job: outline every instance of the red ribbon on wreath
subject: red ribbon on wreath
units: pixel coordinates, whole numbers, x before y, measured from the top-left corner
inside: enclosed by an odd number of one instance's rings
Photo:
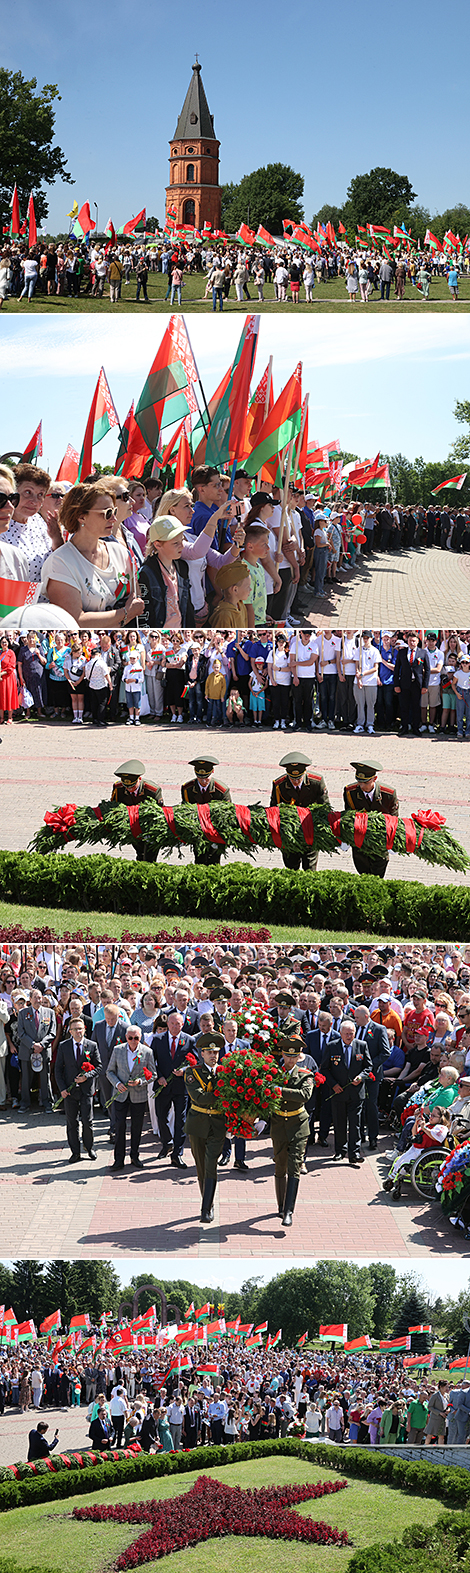
[[[254,840],[250,833],[251,819],[251,811],[249,807],[242,805],[236,805],[235,810],[237,822],[239,827],[242,832],[253,845],[255,844]]]
[[[46,825],[56,833],[65,833],[68,837],[74,826],[75,818],[75,813],[77,805],[69,803],[52,812],[46,812],[44,816],[44,821]]]
[[[341,818],[341,813],[338,811],[332,811],[328,813],[328,821],[331,831],[338,843],[342,841]]]
[[[136,839],[141,836],[141,830],[139,816],[139,805],[128,805],[127,809],[132,836]]]
[[[176,828],[174,811],[172,807],[163,807],[162,810],[164,814],[167,825],[171,833],[174,835],[175,839],[179,839],[178,833]]]
[[[282,839],[280,831],[280,811],[278,807],[268,807],[265,811],[274,844],[278,849],[282,849]]]
[[[215,828],[212,822],[210,808],[208,804],[201,804],[196,806],[201,827],[205,834],[212,844],[225,845],[224,839]]]
[[[355,814],[354,825],[354,846],[359,849],[362,847],[367,832],[368,822],[368,814],[359,812]]]
[[[314,843],[314,822],[309,808],[296,805],[305,841],[307,846],[313,847]]]
[[[445,816],[434,810],[426,809],[412,815],[413,820],[422,827],[431,830],[437,830],[442,828],[446,822]]]
[[[414,818],[405,818],[403,824],[405,829],[406,847],[406,852],[409,854],[414,853],[416,849],[420,847],[425,829],[421,828],[418,835],[417,825]]]
[[[99,822],[103,822],[103,815],[99,805],[92,810]]]
[[[388,852],[393,848],[394,842],[398,827],[399,821],[397,816],[384,815],[386,834],[386,848]]]

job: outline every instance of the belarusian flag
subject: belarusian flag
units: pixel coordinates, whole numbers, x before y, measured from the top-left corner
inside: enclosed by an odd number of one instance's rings
[[[204,419],[200,416],[191,433],[191,445],[194,469],[206,463],[206,450],[210,425],[215,416],[229,384],[231,373],[231,365],[209,401]]]
[[[345,1342],[344,1346],[345,1350],[351,1351],[365,1349],[372,1349],[372,1344],[369,1335],[364,1335],[354,1340]]]
[[[457,491],[460,491],[466,479],[467,472],[466,472],[450,479],[442,483],[432,490],[432,495],[435,495],[443,489],[453,489]]]
[[[258,1324],[253,1330],[253,1336],[264,1333],[268,1331],[268,1321],[266,1321],[262,1324]]]
[[[69,1324],[70,1330],[81,1328],[90,1329],[90,1318],[88,1313],[79,1313],[72,1317]]]
[[[462,1357],[448,1362],[448,1369],[460,1369],[466,1366],[468,1362],[467,1357]]]
[[[306,1341],[308,1336],[307,1330],[297,1341],[297,1347],[302,1348]]]
[[[92,220],[91,215],[89,202],[85,201],[77,215],[72,226],[72,230],[76,238],[80,239],[87,235],[96,228],[96,223]]]
[[[194,1302],[191,1302],[191,1303],[185,1314],[185,1318],[187,1322],[188,1318],[195,1312],[195,1309]]]
[[[16,1332],[18,1341],[36,1340],[37,1336],[36,1328],[33,1320],[29,1319],[17,1325]]]
[[[96,1339],[96,1335],[93,1335],[87,1339],[83,1340],[80,1347],[80,1355],[89,1350],[95,1351],[97,1341]]]
[[[114,247],[116,243],[116,233],[111,216],[107,222],[105,229],[105,234],[109,235],[111,247]]]
[[[411,1347],[411,1338],[409,1335],[401,1338],[393,1338],[390,1340],[383,1340],[379,1342],[379,1348],[388,1351],[402,1351],[400,1350],[410,1351]]]
[[[184,430],[186,417],[184,417],[174,432],[166,447],[155,462],[155,469],[163,469],[170,463],[171,459],[175,462],[176,458],[176,454],[180,438]]]
[[[107,1349],[123,1349],[136,1347],[136,1338],[132,1331],[126,1329],[116,1331],[108,1341]]]
[[[131,235],[135,232],[145,229],[146,217],[146,208],[144,207],[136,216],[125,223],[120,232],[125,235]]]
[[[409,1334],[418,1333],[431,1333],[432,1329],[430,1324],[420,1324],[409,1328]]]
[[[19,238],[21,229],[21,223],[17,185],[15,184],[12,200],[12,213],[10,225],[10,239]]]
[[[184,427],[179,444],[176,462],[174,482],[175,489],[181,489],[185,487],[187,479],[192,463],[191,449],[186,431],[186,424],[183,423]]]
[[[248,1337],[251,1333],[253,1329],[253,1324],[240,1324],[238,1330],[238,1335],[244,1338]]]
[[[244,454],[248,454],[257,443],[263,424],[273,407],[274,399],[273,395],[272,362],[271,358],[259,383],[250,401],[247,413],[245,427]]]
[[[27,212],[28,222],[28,245],[30,249],[35,246],[37,241],[37,230],[34,206],[33,194],[31,193],[29,199]]]
[[[275,458],[277,460],[280,453],[299,434],[301,422],[302,393],[301,384],[302,366],[299,362],[295,371],[278,398],[262,427],[257,444],[252,450],[244,465],[247,474],[254,476],[265,465]]]
[[[237,459],[238,455],[242,452],[250,385],[256,354],[260,322],[260,317],[252,315],[246,317],[236,354],[230,370],[230,375],[227,387],[211,423],[206,450],[206,464],[217,467]]]
[[[211,1305],[207,1303],[195,1311],[195,1317],[196,1321],[198,1321],[209,1318],[211,1310]]]
[[[39,424],[33,436],[30,440],[22,456],[22,461],[32,463],[38,457],[43,455],[42,430],[42,419]]]
[[[35,604],[39,595],[40,585],[29,581],[19,581],[0,578],[0,621],[11,612],[25,606]]]
[[[432,250],[440,253],[444,253],[444,248],[442,244],[434,234],[428,228],[425,235],[424,244],[428,246]]]
[[[133,1320],[129,1324],[130,1329],[136,1332],[147,1330],[153,1328],[155,1319],[156,1311],[154,1307],[152,1310]]]
[[[103,366],[100,372],[91,406],[79,461],[78,480],[83,480],[92,470],[92,448],[102,440],[112,427],[119,426],[119,420]]]
[[[127,418],[129,424],[127,438],[127,448],[125,448],[126,440],[122,432],[119,452],[114,471],[125,478],[140,478],[143,473],[150,451],[135,420],[133,406]],[[124,458],[121,457],[124,450]],[[158,457],[161,457],[157,450]]]
[[[347,233],[345,228],[341,221],[339,221],[338,228],[339,233],[344,235]]]
[[[68,481],[73,485],[76,481],[78,476],[79,458],[78,452],[73,447],[69,443],[56,476],[56,481]]]
[[[206,1325],[205,1331],[208,1340],[218,1338],[226,1334],[226,1326],[224,1318],[220,1318],[213,1321],[209,1321]]]
[[[201,1364],[198,1361],[197,1368],[197,1374],[219,1374],[219,1367],[217,1363],[213,1362],[205,1362]]]
[[[277,1333],[273,1336],[269,1335],[266,1344],[266,1350],[271,1349],[281,1342],[282,1335],[282,1331],[280,1328]]]
[[[184,1345],[197,1345],[199,1336],[199,1331],[197,1327],[193,1327],[192,1329],[186,1328],[181,1329],[175,1336],[174,1342],[179,1346]]]
[[[257,1346],[262,1346],[263,1342],[261,1333],[256,1335],[254,1334],[247,1338],[245,1344],[245,1348],[251,1348]]]
[[[2,1328],[5,1326],[18,1326],[17,1321],[14,1309],[10,1308],[3,1312],[1,1320],[1,1324]]]
[[[243,222],[240,226],[235,238],[241,241],[245,244],[251,246],[254,244],[256,237],[254,232]]]
[[[150,452],[154,455],[158,447],[164,403],[172,395],[177,394],[172,410],[171,421],[175,422],[188,413],[189,406],[183,391],[188,385],[187,373],[176,342],[171,319],[151,367],[137,404],[135,411],[135,420]]]
[[[256,242],[268,247],[275,247],[275,241],[271,234],[260,224],[256,233],[255,240]]]
[[[43,1320],[40,1326],[39,1330],[41,1334],[47,1334],[54,1329],[61,1327],[61,1316],[60,1309],[58,1309]]]
[[[343,1342],[347,1341],[348,1331],[348,1324],[320,1324],[319,1337],[321,1341],[328,1341],[333,1340]]]
[[[421,1367],[427,1367],[432,1370],[434,1362],[434,1356],[432,1353],[429,1355],[404,1356],[403,1362],[404,1368]]]
[[[240,1317],[233,1321],[226,1322],[227,1333],[233,1336],[238,1335],[240,1327]]]

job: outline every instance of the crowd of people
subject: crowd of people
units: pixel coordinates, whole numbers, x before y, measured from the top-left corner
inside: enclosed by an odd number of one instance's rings
[[[5,243],[0,260],[0,300],[12,298],[30,302],[35,298],[58,296],[64,302],[82,296],[101,299],[105,297],[116,304],[123,298],[123,285],[135,287],[135,301],[149,302],[148,281],[158,275],[167,288],[164,295],[161,286],[150,297],[181,306],[186,280],[193,274],[206,278],[203,299],[211,300],[214,311],[231,297],[241,304],[254,299],[263,303],[265,285],[273,285],[275,302],[313,303],[315,286],[339,282],[352,303],[358,296],[365,305],[375,294],[388,302],[391,290],[396,299],[403,300],[407,283],[415,300],[418,294],[427,301],[432,278],[442,279],[447,285],[452,299],[458,300],[459,279],[470,276],[470,253],[467,246],[459,256],[429,250],[426,246],[380,253],[371,245],[326,247],[311,252],[286,242],[272,246],[240,246],[234,241],[200,243],[181,240],[91,242],[88,246],[71,239],[57,242],[51,241],[28,248],[24,243]]]
[[[373,1350],[363,1353],[311,1347],[300,1350],[280,1344],[270,1349],[245,1349],[243,1341],[224,1337],[210,1343],[211,1374],[199,1370],[196,1356],[186,1370],[170,1369],[172,1352],[130,1350],[97,1354],[66,1351],[51,1361],[44,1340],[31,1345],[26,1355],[8,1351],[0,1355],[0,1410],[31,1415],[28,1460],[47,1457],[60,1442],[59,1426],[49,1441],[47,1411],[77,1409],[74,1447],[86,1452],[88,1435],[92,1448],[103,1451],[137,1442],[147,1452],[190,1450],[209,1444],[222,1445],[296,1435],[312,1442],[365,1445],[466,1443],[470,1418],[470,1383],[457,1377],[454,1385],[438,1375],[443,1356],[435,1357],[434,1367],[420,1374],[407,1369],[400,1355]]]
[[[293,618],[301,622],[315,600],[325,600],[362,559],[373,565],[377,553],[398,554],[433,546],[460,554],[470,551],[470,512],[467,508],[405,507],[385,501],[380,505],[354,501],[320,505],[316,495],[290,484],[284,505],[279,486],[255,491],[243,468],[236,472],[233,495],[229,501],[230,477],[205,464],[192,470],[191,491],[186,487],[164,489],[158,475],[143,482],[114,475],[92,476],[77,485],[52,481],[48,473],[24,461],[13,468],[0,464],[0,577],[35,584],[37,599],[74,620],[78,628],[136,626],[182,628],[200,624],[225,628],[256,627]]]
[[[149,630],[111,631],[0,632],[0,724],[35,722],[100,727],[111,725],[188,725],[218,729],[248,726],[284,731],[350,732],[359,735],[397,732],[402,736],[425,734],[462,741],[470,738],[470,631],[432,630],[426,631],[350,630],[276,629],[260,626],[251,633],[228,635],[199,629],[153,632]]]
[[[185,1141],[188,1135],[204,1202],[205,1182],[210,1180],[208,1214],[213,1203],[218,1169],[231,1163],[232,1140],[223,1116],[213,1109],[211,1076],[220,1057],[247,1044],[244,1010],[253,1004],[267,1013],[279,1032],[279,1063],[286,1073],[285,1094],[297,1116],[271,1118],[278,1211],[285,1218],[285,1181],[292,1181],[288,1199],[295,1204],[300,1176],[307,1171],[308,1146],[322,1148],[324,1161],[347,1159],[354,1169],[365,1161],[365,1145],[376,1154],[380,1138],[392,1134],[396,1147],[379,1151],[390,1174],[384,1185],[395,1199],[416,1152],[468,1141],[470,1131],[470,946],[412,944],[380,948],[329,946],[124,945],[116,947],[104,943],[90,948],[81,945],[5,946],[0,978],[0,1103],[5,1112],[33,1115],[64,1106],[71,1163],[81,1161],[80,1120],[84,1150],[95,1159],[95,1123],[114,1146],[114,1169],[125,1168],[126,1120],[130,1119],[131,1164],[143,1168],[139,1150],[145,1116],[160,1144],[155,1158],[186,1169]],[[235,1168],[245,1173],[251,1148],[237,1135],[234,1150]],[[257,1121],[257,1141],[267,1142],[270,1125]],[[460,1207],[455,1227],[467,1226]],[[210,1143],[210,1175],[203,1170]],[[205,1126],[205,1106],[214,1119]]]

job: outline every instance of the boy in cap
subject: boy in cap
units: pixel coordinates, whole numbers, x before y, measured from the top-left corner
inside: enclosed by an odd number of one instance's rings
[[[271,793],[270,806],[285,806],[309,807],[314,803],[332,809],[323,775],[308,772],[307,767],[312,763],[309,757],[295,749],[281,759],[280,766],[286,772],[274,780]],[[305,850],[300,854],[283,850],[282,855],[284,866],[290,869],[297,870],[301,867],[308,872],[317,869],[318,853],[306,845]]]
[[[399,805],[395,789],[377,784],[377,774],[382,768],[380,763],[372,761],[350,762],[355,770],[355,781],[344,788],[343,797],[345,810],[370,814],[380,813],[396,817],[399,813]],[[375,857],[361,848],[352,847],[353,862],[358,872],[373,874],[381,878],[385,876],[389,859],[388,853],[383,857]]]
[[[118,779],[113,787],[111,798],[112,803],[121,804],[127,807],[132,806],[138,806],[146,801],[152,801],[163,807],[163,799],[161,787],[146,777],[145,772],[145,765],[139,759],[129,759],[113,773]],[[147,850],[143,839],[140,835],[134,839],[137,861],[148,860]]]
[[[202,1203],[200,1219],[201,1223],[212,1223],[214,1215],[214,1199],[217,1183],[217,1163],[222,1153],[226,1134],[226,1123],[221,1107],[217,1107],[214,1095],[214,1077],[220,1051],[225,1047],[225,1040],[222,1034],[213,1031],[199,1034],[194,1043],[199,1057],[197,1066],[187,1065],[184,1075],[186,1087],[190,1100],[185,1129],[188,1136],[197,1171],[198,1182],[202,1198]]]
[[[229,628],[248,628],[248,617],[247,608],[245,603],[251,592],[251,580],[247,565],[242,560],[236,560],[220,568],[215,575],[215,583],[216,591],[222,593],[222,599],[218,603],[209,619],[209,625],[214,627]]]
[[[182,784],[181,789],[181,802],[195,805],[202,804],[210,805],[214,801],[232,802],[229,789],[215,778],[213,774],[214,768],[219,762],[217,758],[206,753],[203,757],[198,757],[188,763],[192,765],[195,774],[193,779]],[[207,842],[200,853],[194,852],[194,858],[197,863],[207,865],[220,863],[223,848]]]

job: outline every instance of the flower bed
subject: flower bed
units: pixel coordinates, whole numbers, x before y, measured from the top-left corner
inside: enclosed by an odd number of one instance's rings
[[[132,1459],[142,1452],[140,1444],[136,1441],[124,1449],[111,1449],[97,1453],[93,1451],[78,1452],[52,1453],[47,1459],[39,1459],[34,1462],[21,1461],[5,1466],[0,1466],[0,1483],[12,1479],[19,1480],[28,1479],[34,1476],[48,1476],[67,1470],[93,1468],[103,1463],[118,1463],[125,1459]]]
[[[96,1523],[115,1522],[126,1524],[148,1523],[151,1527],[117,1558],[115,1569],[126,1570],[209,1539],[233,1535],[302,1541],[317,1545],[346,1545],[350,1543],[347,1531],[340,1531],[328,1524],[295,1514],[290,1509],[298,1503],[332,1494],[347,1487],[347,1480],[314,1484],[244,1490],[227,1486],[216,1479],[200,1476],[189,1492],[165,1501],[151,1500],[146,1502],[112,1506],[102,1505],[73,1509],[74,1519]]]

